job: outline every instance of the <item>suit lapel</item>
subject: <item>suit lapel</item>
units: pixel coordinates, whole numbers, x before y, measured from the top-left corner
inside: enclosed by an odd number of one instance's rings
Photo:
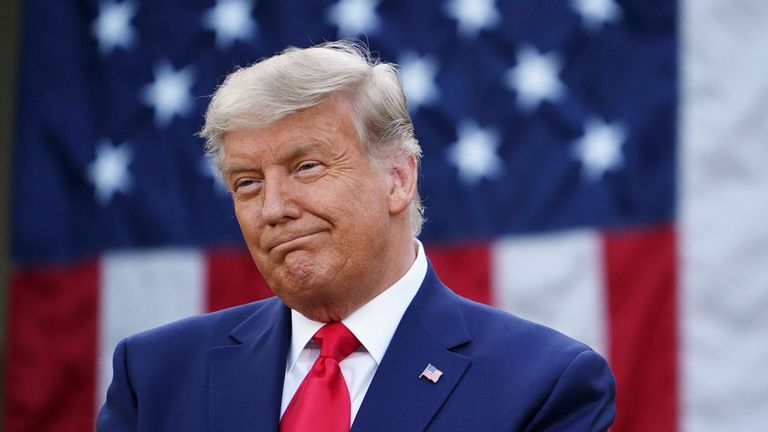
[[[470,359],[449,350],[470,341],[469,333],[458,306],[458,298],[438,280],[430,265],[427,275],[418,293],[406,311],[379,366],[352,427],[352,432],[386,430],[420,431],[424,430],[463,376],[470,363]],[[418,377],[429,363],[444,372],[437,383]]]
[[[210,428],[211,432],[242,430],[277,431],[279,422],[279,414],[287,353],[290,341],[291,326],[289,309],[275,299],[268,302],[229,334],[235,342],[231,345],[212,348],[209,354],[210,416]]]

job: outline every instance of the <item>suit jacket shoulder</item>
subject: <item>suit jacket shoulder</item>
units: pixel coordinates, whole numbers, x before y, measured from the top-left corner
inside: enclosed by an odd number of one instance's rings
[[[272,398],[263,395],[280,394],[290,329],[290,315],[287,308],[276,297],[220,311],[188,318],[128,337],[118,344],[113,359],[113,378],[107,393],[107,399],[98,416],[96,428],[100,431],[177,431],[239,430],[216,424],[219,417],[252,424],[276,422],[274,417],[279,416],[279,401],[275,409],[266,409],[256,418],[243,419],[237,416],[229,416],[228,411],[242,409],[240,413],[252,413],[245,404],[249,399],[254,406],[261,398],[263,405],[272,405]]]
[[[460,297],[444,286],[430,268],[423,285],[406,312],[370,387],[353,427],[354,431],[424,430],[445,431],[537,431],[558,430],[591,431],[605,430],[614,419],[614,380],[605,360],[587,346],[554,330],[507,313]],[[436,383],[418,377],[427,364],[435,366],[443,373]],[[397,416],[387,415],[387,410],[398,412]]]

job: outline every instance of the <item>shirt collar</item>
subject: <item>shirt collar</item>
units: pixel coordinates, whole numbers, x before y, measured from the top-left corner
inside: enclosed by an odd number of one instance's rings
[[[398,281],[347,317],[342,322],[357,338],[379,365],[383,357],[405,311],[420,287],[427,272],[427,261],[423,247],[419,240],[414,239],[417,249],[416,259],[409,269]],[[310,320],[295,310],[291,310],[292,324],[292,334],[290,350],[288,355],[287,370],[291,370],[300,354],[312,337],[325,323]]]

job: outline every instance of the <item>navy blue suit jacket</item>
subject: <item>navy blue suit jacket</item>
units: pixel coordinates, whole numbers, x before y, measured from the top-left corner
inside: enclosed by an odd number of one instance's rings
[[[550,329],[457,296],[441,283],[430,267],[424,282],[404,315],[369,388],[352,427],[352,431],[590,431],[605,430],[614,419],[614,379],[605,361],[588,347]],[[279,299],[273,298],[177,322],[122,340],[114,354],[114,373],[105,404],[98,415],[98,430],[104,432],[141,431],[227,431],[277,431],[282,389],[291,332],[290,311]],[[429,362],[444,373],[436,384],[419,376]]]

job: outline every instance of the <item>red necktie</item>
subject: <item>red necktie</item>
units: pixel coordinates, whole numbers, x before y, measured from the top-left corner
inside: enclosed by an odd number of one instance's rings
[[[339,363],[359,347],[361,342],[340,322],[331,322],[322,327],[312,338],[320,347],[320,354],[288,405],[280,423],[280,432],[348,432],[350,428],[350,419],[351,405],[349,392],[340,368]]]

